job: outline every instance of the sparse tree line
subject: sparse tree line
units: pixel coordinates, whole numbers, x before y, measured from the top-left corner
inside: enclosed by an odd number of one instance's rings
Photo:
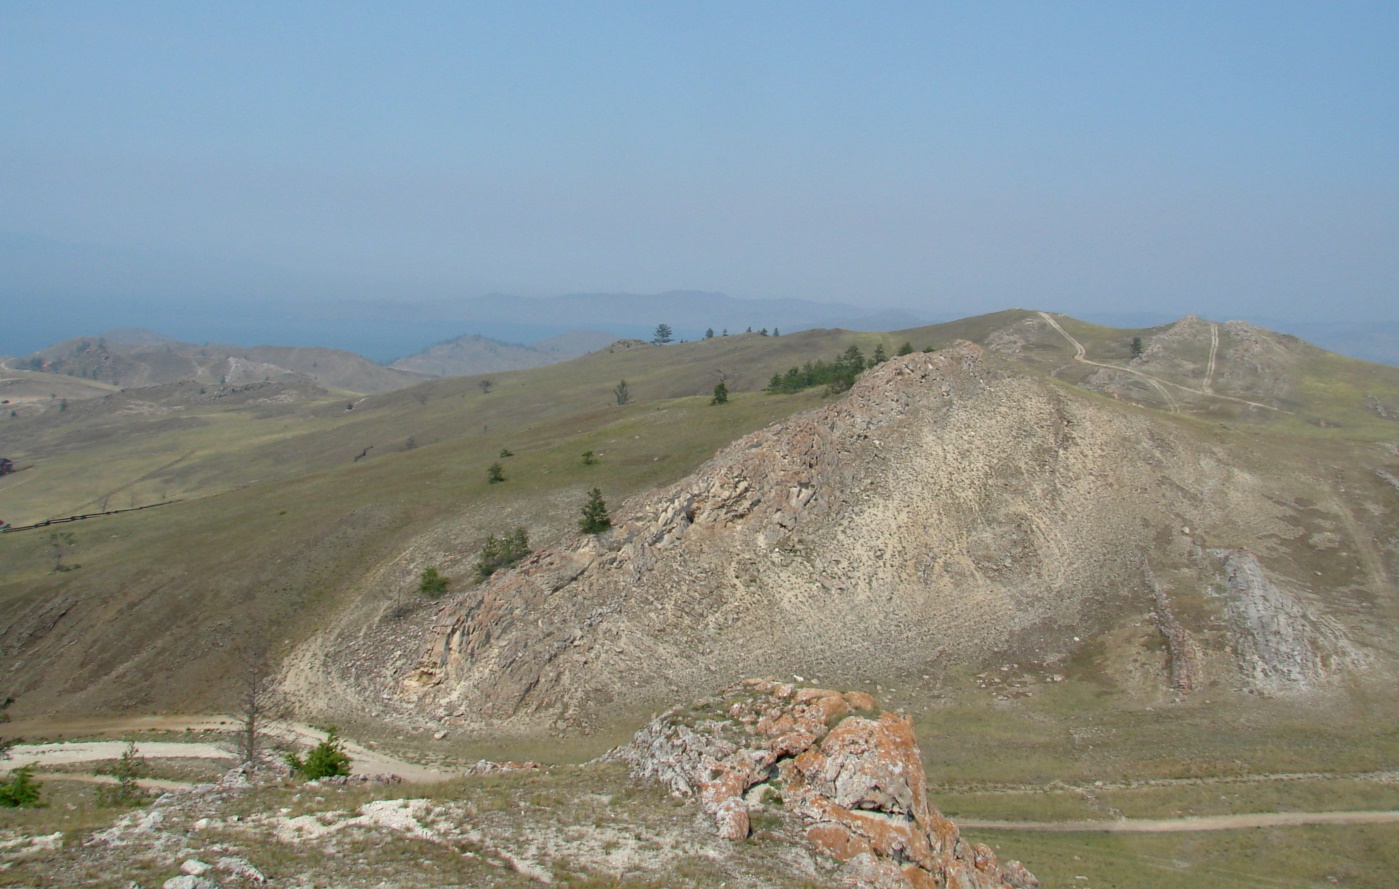
[[[826,386],[828,392],[842,392],[848,390],[862,371],[887,361],[887,356],[882,342],[876,346],[870,358],[866,359],[859,347],[853,344],[829,363],[821,359],[809,361],[800,367],[792,367],[784,374],[774,374],[764,391],[775,394],[791,394],[820,385]],[[910,342],[905,342],[896,353],[901,356],[910,354],[914,351]]]
[[[674,331],[668,324],[662,323],[657,326],[652,338],[652,344],[663,345],[668,344],[674,341]],[[765,327],[756,332],[761,336],[780,336],[780,330],[775,327],[770,331]],[[709,326],[704,333],[704,339],[712,339],[716,337],[715,329]],[[724,328],[717,336],[726,337],[730,335],[728,329]],[[748,334],[756,333],[750,325],[744,333]]]
[[[519,527],[498,536],[493,532],[489,534],[473,566],[473,573],[477,581],[483,582],[500,570],[508,569],[532,554],[527,531],[524,527]],[[610,515],[600,489],[595,487],[589,491],[588,498],[581,508],[578,526],[582,533],[592,535],[603,533],[611,527]],[[427,566],[418,576],[418,593],[429,598],[438,598],[446,594],[450,587],[450,579],[442,573],[437,566]]]

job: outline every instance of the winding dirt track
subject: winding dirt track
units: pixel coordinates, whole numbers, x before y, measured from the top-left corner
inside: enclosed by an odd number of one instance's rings
[[[1038,822],[954,819],[961,829],[1060,832],[1167,833],[1333,824],[1340,825],[1399,823],[1399,811],[1337,811],[1321,812],[1250,813],[1168,819],[1122,819],[1107,821],[1060,821]],[[123,720],[87,720],[58,723],[14,723],[4,726],[7,735],[14,736],[19,730],[45,734],[116,734],[135,731],[164,730],[234,731],[238,723],[229,717],[152,717]],[[117,759],[127,749],[126,741],[85,741],[68,743],[19,744],[12,748],[10,760],[0,760],[0,773],[34,761],[40,766]],[[452,779],[454,773],[433,769],[382,754],[347,740],[343,744],[351,756],[353,774],[395,774],[413,783],[433,783]],[[149,758],[191,758],[236,760],[236,755],[220,745],[201,742],[137,741],[136,754]],[[277,723],[268,733],[285,741],[320,742],[325,733],[297,723]],[[113,780],[100,776],[49,774],[44,779],[108,782]],[[172,789],[186,783],[169,781],[142,781],[142,785]]]
[[[956,818],[955,822],[962,830],[1007,830],[1061,832],[1164,833],[1173,832],[1198,832],[1255,828],[1334,824],[1341,825],[1399,823],[1399,811],[1338,811],[1324,812],[1250,813],[1165,819],[1125,819],[1109,821],[1011,822]]]
[[[151,730],[237,732],[237,721],[227,716],[207,717],[151,717],[120,720],[86,720],[63,722],[16,722],[4,726],[6,735],[38,734],[46,736],[65,735],[118,734]],[[44,765],[118,759],[128,746],[124,741],[87,741],[72,743],[21,744],[11,748],[9,760],[0,761],[0,772],[32,762]],[[351,758],[352,774],[393,774],[413,783],[433,783],[450,780],[455,774],[398,759],[342,738],[345,749]],[[148,758],[228,759],[231,766],[236,757],[228,748],[215,744],[161,741],[136,742],[136,754]],[[280,741],[313,745],[324,739],[325,733],[303,724],[279,722],[268,727],[265,734]]]
[[[1039,311],[1039,315],[1065,339],[1075,350],[1074,360],[1087,365],[1130,374],[1140,378],[1155,389],[1163,398],[1169,411],[1174,413],[1179,411],[1177,402],[1169,393],[1166,387],[1172,387],[1181,391],[1282,413],[1293,413],[1277,407],[1231,396],[1214,393],[1208,380],[1213,376],[1215,354],[1217,350],[1217,329],[1212,324],[1212,345],[1206,383],[1197,389],[1150,375],[1132,368],[1098,362],[1087,358],[1085,347],[1071,335],[1047,312]]]
[[[0,762],[0,771],[8,771],[19,766],[34,763],[40,766],[46,766],[119,759],[127,748],[126,742],[104,741],[100,742],[54,743],[18,745],[10,750],[11,759]],[[227,759],[232,766],[235,757],[233,753],[217,745],[204,743],[160,742],[139,742],[134,745],[136,755],[148,759]]]
[[[1103,364],[1086,358],[1086,349],[1081,343],[1069,334],[1048,312],[1038,312],[1043,319],[1067,340],[1075,350],[1074,361],[1097,367],[1120,371],[1136,376],[1143,380],[1161,395],[1169,411],[1173,413],[1178,412],[1178,405],[1161,380],[1132,368]]]

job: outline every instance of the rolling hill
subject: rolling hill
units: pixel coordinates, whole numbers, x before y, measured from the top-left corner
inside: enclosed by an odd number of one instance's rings
[[[330,389],[362,394],[394,390],[421,381],[425,376],[379,366],[353,353],[325,348],[264,346],[249,348],[211,344],[200,346],[170,340],[149,331],[120,330],[108,336],[78,338],[62,342],[25,357],[7,360],[5,369],[34,371],[80,378],[126,388],[136,388],[187,381],[208,385],[240,385],[255,382],[312,382]]]
[[[187,383],[110,394],[40,416],[8,418],[5,446],[23,470],[0,481],[7,520],[16,525],[95,510],[164,503],[165,507],[75,522],[61,572],[45,531],[3,535],[3,660],[20,715],[215,708],[231,694],[228,661],[248,636],[273,628],[288,687],[307,713],[362,722],[464,720],[486,732],[531,735],[557,725],[585,726],[601,738],[670,695],[719,682],[733,669],[796,669],[867,685],[925,712],[986,695],[975,676],[1013,663],[1007,677],[1066,675],[1065,688],[1111,688],[1103,713],[1130,712],[1179,697],[1182,663],[1194,664],[1210,700],[1280,694],[1276,676],[1302,676],[1297,688],[1370,688],[1394,670],[1392,627],[1399,370],[1343,359],[1267,330],[1192,319],[1137,332],[1102,328],[1043,313],[1017,310],[883,335],[814,330],[780,337],[734,336],[667,346],[624,342],[567,363],[476,378],[451,378],[349,400],[302,383],[259,382],[225,390]],[[771,375],[856,348],[891,354],[907,341],[917,352],[866,372],[850,394],[760,392]],[[529,565],[477,587],[470,570],[485,535],[523,526],[539,553]],[[620,529],[609,539],[577,536],[576,512],[593,486],[603,489]],[[1243,628],[1255,611],[1288,613],[1299,647],[1285,658]],[[416,594],[416,576],[433,565],[453,580],[445,612]],[[611,615],[621,654],[576,631],[598,609]],[[484,635],[513,652],[513,668],[477,675],[500,651],[462,658]],[[574,712],[582,693],[614,700],[602,716]],[[733,393],[727,406],[709,404],[717,380]],[[634,398],[619,407],[612,389],[625,378]],[[503,464],[505,484],[486,481],[491,462]],[[417,668],[417,690],[400,691]]]
[[[575,331],[548,338],[532,345],[506,343],[479,335],[467,335],[433,345],[411,356],[394,361],[390,366],[396,369],[432,376],[463,376],[529,368],[568,360],[612,344],[618,337],[597,331]]]
[[[623,740],[653,712],[755,672],[865,690],[909,713],[924,747],[926,771],[952,813],[1000,815],[1009,792],[1034,794],[1036,810],[1232,811],[1221,795],[1271,809],[1308,794],[1354,807],[1391,807],[1395,742],[1399,544],[1399,369],[1345,359],[1270,330],[1193,318],[1142,330],[1110,329],[1047,313],[1015,310],[881,335],[822,329],[774,337],[743,335],[665,346],[627,340],[564,363],[348,397],[304,379],[172,383],[120,391],[84,378],[14,370],[4,382],[37,398],[51,380],[82,388],[93,397],[0,419],[5,452],[21,469],[0,479],[4,519],[17,526],[96,511],[112,514],[0,536],[0,663],[17,720],[214,711],[233,706],[241,652],[268,643],[294,713],[392,744],[442,734],[442,752],[573,762]],[[851,350],[907,353],[865,371],[848,392],[764,393],[770,378]],[[473,566],[486,538],[525,529],[535,554],[480,584]],[[614,529],[596,537],[578,533],[578,511],[593,487],[604,492]],[[1016,843],[1075,869],[1079,847],[1021,837]],[[440,601],[419,594],[418,577],[431,566],[450,580]],[[1301,847],[1330,858],[1335,835],[1307,835]],[[728,405],[710,404],[718,381],[731,392]],[[632,399],[619,405],[614,390],[625,379]]]

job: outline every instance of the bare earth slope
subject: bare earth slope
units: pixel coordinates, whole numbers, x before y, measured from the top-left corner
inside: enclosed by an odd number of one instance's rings
[[[845,398],[735,442],[684,482],[625,505],[605,535],[573,539],[445,605],[403,692],[426,714],[475,727],[501,723],[521,731],[593,726],[616,706],[650,706],[748,675],[797,673],[829,685],[926,677],[947,663],[1005,662],[1051,665],[1070,659],[1086,640],[1119,631],[1122,668],[1145,689],[1187,689],[1207,678],[1277,690],[1309,687],[1372,663],[1366,651],[1392,646],[1392,632],[1373,616],[1393,612],[1393,592],[1381,578],[1357,578],[1353,592],[1334,590],[1324,608],[1310,590],[1307,569],[1329,557],[1337,541],[1299,533],[1300,514],[1331,497],[1323,473],[1258,446],[1243,448],[1190,420],[1173,420],[1012,371],[982,348],[967,343],[938,353],[907,355],[867,371]],[[1338,505],[1322,511],[1328,521],[1355,517]],[[1383,528],[1353,529],[1355,544]]]

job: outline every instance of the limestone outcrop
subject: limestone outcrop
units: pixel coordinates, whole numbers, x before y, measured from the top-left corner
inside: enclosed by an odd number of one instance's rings
[[[1254,690],[1274,694],[1294,689],[1311,687],[1348,667],[1357,666],[1364,658],[1348,641],[1337,622],[1309,607],[1302,597],[1273,583],[1253,554],[1242,550],[1217,550],[1210,554],[1220,561],[1226,596],[1226,614],[1234,630],[1236,656],[1244,679]]]
[[[682,482],[612,507],[613,529],[599,536],[569,535],[482,584],[444,600],[412,670],[395,677],[401,696],[427,718],[474,729],[532,733],[596,728],[618,709],[653,709],[751,675],[802,675],[826,685],[928,681],[948,665],[1034,664],[1056,674],[1087,641],[1121,628],[1136,687],[1165,696],[1218,678],[1242,684],[1213,618],[1221,603],[1199,601],[1214,572],[1202,569],[1200,549],[1220,539],[1265,555],[1268,568],[1293,576],[1314,554],[1298,535],[1295,500],[1322,501],[1314,478],[1281,476],[1240,460],[1229,441],[1200,436],[1198,429],[1024,374],[980,347],[966,343],[935,353],[902,356],[866,370],[847,395],[732,443]],[[1140,568],[1149,559],[1180,614],[1174,625]],[[1171,657],[1137,627],[1155,614],[1172,643]]]
[[[956,826],[929,803],[920,752],[908,717],[878,710],[872,697],[751,678],[730,687],[717,696],[666,712],[639,731],[630,745],[614,750],[609,757],[629,764],[634,777],[661,781],[677,796],[696,799],[721,836],[742,840],[753,830],[751,816],[759,812],[778,817],[819,851],[841,861],[852,885],[873,889],[956,887],[960,889],[1030,889],[1040,884],[1018,861],[1001,863],[987,846],[963,841]]]

